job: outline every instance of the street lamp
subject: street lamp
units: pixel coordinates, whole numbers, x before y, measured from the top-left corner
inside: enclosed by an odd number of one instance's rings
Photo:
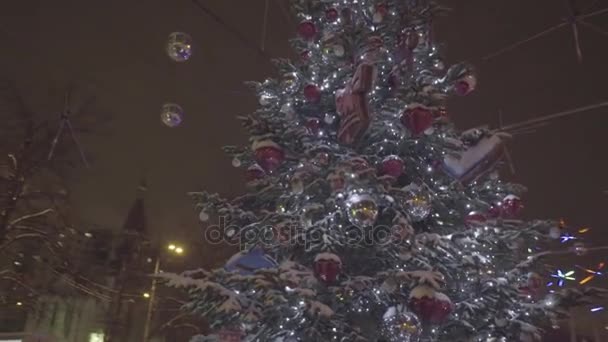
[[[146,318],[144,329],[143,342],[148,342],[150,330],[150,326],[152,318],[153,308],[156,294],[157,278],[153,276],[152,282],[151,289],[150,293],[143,293],[144,298],[149,299]],[[183,255],[184,251],[184,248],[172,243],[167,246],[167,250],[171,253],[177,255]],[[154,276],[160,272],[160,268],[161,254],[156,257],[156,261],[154,271]]]

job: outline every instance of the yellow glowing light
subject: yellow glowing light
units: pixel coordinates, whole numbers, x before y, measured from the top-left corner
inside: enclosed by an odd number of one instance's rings
[[[416,333],[418,329],[417,328],[416,326],[407,322],[404,322],[403,324],[402,322],[401,329],[404,331],[411,333]]]
[[[21,306],[24,304],[21,302],[17,302],[16,304],[17,306]]]
[[[587,283],[593,279],[595,277],[593,276],[589,276],[585,278],[578,283],[581,285],[583,285]]]
[[[91,333],[89,336],[89,342],[103,342],[104,340],[104,334],[102,333]]]
[[[582,234],[586,233],[590,231],[590,228],[585,227],[578,230],[580,231],[577,231],[581,234]]]
[[[150,298],[150,294],[146,292],[147,293],[143,293],[143,297],[146,298]]]
[[[169,250],[172,251],[176,250],[177,247],[173,244],[170,244],[168,247]]]
[[[182,254],[184,252],[183,248],[179,247],[176,247],[174,251],[175,251],[176,254]]]

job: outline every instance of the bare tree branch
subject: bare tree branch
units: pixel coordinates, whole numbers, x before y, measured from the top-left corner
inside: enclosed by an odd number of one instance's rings
[[[8,225],[8,229],[9,229],[16,224],[23,221],[33,218],[46,215],[47,214],[54,211],[54,209],[50,208],[49,208],[38,212],[22,216],[16,219],[11,221]]]
[[[46,235],[30,233],[31,234],[21,234],[17,236],[12,238],[4,243],[4,244],[0,245],[0,251],[4,250],[5,249],[15,242],[20,240],[29,239],[46,239],[47,237]]]

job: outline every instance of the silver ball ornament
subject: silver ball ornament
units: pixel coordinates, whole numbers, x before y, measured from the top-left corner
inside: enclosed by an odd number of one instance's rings
[[[381,334],[388,342],[419,342],[422,331],[422,326],[417,316],[401,305],[389,308],[383,316],[381,327]]]
[[[297,73],[293,72],[289,73],[286,73],[283,77],[282,84],[281,84],[284,91],[289,94],[293,94],[299,90],[300,86],[300,81]]]
[[[429,194],[424,191],[420,189],[414,189],[409,193],[405,203],[406,210],[410,218],[414,222],[420,222],[424,220],[431,214],[432,208],[432,202]]]
[[[352,194],[346,201],[348,217],[350,222],[354,225],[361,227],[368,227],[373,225],[376,221],[378,214],[378,206],[371,196],[364,194]]]

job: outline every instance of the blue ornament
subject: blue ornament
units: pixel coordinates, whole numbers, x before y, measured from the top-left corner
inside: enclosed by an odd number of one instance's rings
[[[236,254],[229,259],[224,268],[229,272],[236,272],[242,275],[252,275],[256,270],[263,269],[274,268],[277,266],[277,262],[269,256],[265,254],[261,248],[255,248],[247,252],[241,252]]]

